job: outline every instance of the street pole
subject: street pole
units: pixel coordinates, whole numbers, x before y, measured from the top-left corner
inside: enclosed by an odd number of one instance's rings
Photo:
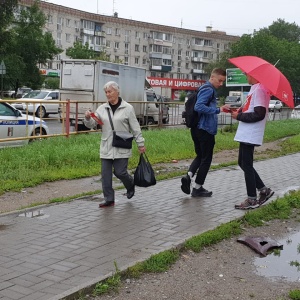
[[[3,99],[3,75],[6,74],[6,67],[4,61],[2,60],[0,65],[1,81],[1,96]]]

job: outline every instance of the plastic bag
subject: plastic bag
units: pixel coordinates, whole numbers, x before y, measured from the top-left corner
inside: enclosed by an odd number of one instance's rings
[[[143,187],[148,187],[156,184],[156,180],[154,171],[145,153],[140,155],[140,157],[138,165],[134,173],[134,183],[136,186]]]

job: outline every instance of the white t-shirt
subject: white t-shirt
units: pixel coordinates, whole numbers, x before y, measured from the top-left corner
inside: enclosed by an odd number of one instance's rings
[[[268,108],[270,99],[270,95],[267,89],[266,89],[262,84],[258,83],[254,85],[253,84],[247,96],[247,100],[243,106],[243,113],[254,112],[254,107],[261,106],[266,108],[266,115],[264,119],[260,121],[251,123],[247,123],[240,121],[238,127],[234,140],[240,142],[248,143],[256,145],[262,145],[265,128],[267,117]]]

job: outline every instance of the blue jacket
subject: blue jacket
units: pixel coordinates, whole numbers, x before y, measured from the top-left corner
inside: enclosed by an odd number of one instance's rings
[[[202,129],[213,135],[217,135],[218,118],[217,114],[219,114],[220,110],[217,106],[216,94],[216,90],[210,82],[207,82],[202,86],[200,88],[197,96],[197,100],[195,105],[194,110],[198,112],[199,120],[197,128]]]

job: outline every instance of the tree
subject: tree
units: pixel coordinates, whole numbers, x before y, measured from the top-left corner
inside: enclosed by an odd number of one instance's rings
[[[7,0],[1,5],[0,16],[0,58],[4,60],[6,66],[5,85],[7,89],[12,87],[16,90],[20,85],[26,85],[35,88],[40,88],[43,81],[42,76],[39,72],[38,64],[45,64],[49,60],[53,60],[54,56],[62,52],[62,50],[56,46],[51,34],[47,32],[43,32],[46,22],[46,17],[39,8],[39,1],[37,1],[30,7],[22,10],[14,16],[13,12],[17,5],[18,1],[12,0]]]
[[[93,59],[95,58],[95,54],[94,50],[90,49],[88,43],[84,43],[86,44],[84,45],[79,41],[77,41],[73,43],[73,47],[70,47],[66,49],[66,55],[73,59]]]
[[[14,16],[14,10],[16,9],[18,2],[17,0],[7,0],[1,2],[0,17],[0,42],[1,40],[0,47],[0,57],[5,55],[3,54],[6,53],[6,47],[9,42],[11,35],[9,30],[7,30],[11,24],[13,20]]]
[[[277,37],[279,39],[284,39],[290,42],[299,42],[300,40],[300,27],[294,22],[295,23],[290,23],[286,22],[282,19],[277,19],[277,21],[275,21],[267,28],[262,29],[262,31],[265,31],[273,36]]]
[[[300,94],[299,76],[300,70],[300,49],[299,38],[296,38],[299,27],[294,24],[290,24],[283,21],[278,21],[273,23],[270,27],[259,30],[252,35],[243,35],[240,40],[232,44],[229,50],[220,54],[220,59],[209,66],[211,68],[216,66],[226,68],[236,67],[228,63],[228,58],[247,55],[251,55],[260,57],[273,64],[285,75],[290,82],[293,90],[295,93]],[[280,33],[286,31],[291,33],[292,29],[295,31],[293,35],[289,34],[289,38],[281,37]]]
[[[75,43],[74,41],[73,47],[69,47],[66,51],[66,55],[73,59],[93,59],[105,61],[110,61],[110,56],[105,53],[107,52],[103,51],[99,52],[99,53],[90,48],[88,42],[83,45],[80,41],[76,41]]]

